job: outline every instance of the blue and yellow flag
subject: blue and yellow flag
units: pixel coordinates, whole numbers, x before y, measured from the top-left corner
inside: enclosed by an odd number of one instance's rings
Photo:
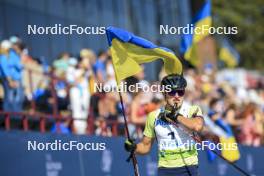
[[[209,31],[208,29],[212,26],[211,7],[211,2],[210,0],[206,0],[202,7],[194,17],[190,26],[190,33],[186,34],[183,35],[180,47],[180,51],[184,56],[184,58],[190,62],[195,66],[198,64],[199,60],[195,57],[196,44],[204,38],[209,35]]]
[[[240,154],[238,146],[234,135],[233,134],[232,129],[230,125],[220,118],[221,119],[216,120],[215,123],[224,130],[227,134],[227,136],[219,136],[220,143],[222,144],[223,148],[221,151],[222,156],[226,159],[232,162],[239,160],[240,156]]]
[[[113,64],[115,70],[117,83],[120,84],[121,80],[133,75],[137,74],[141,69],[140,64],[151,62],[158,59],[162,59],[164,63],[164,67],[167,74],[175,73],[182,74],[182,65],[180,61],[172,51],[166,48],[159,47],[152,43],[131,33],[121,29],[113,27],[108,27],[106,31],[107,36],[112,56]]]
[[[219,59],[223,61],[227,67],[232,68],[236,67],[238,65],[240,58],[239,54],[234,47],[232,47],[230,43],[226,40],[223,40],[221,45],[222,45],[220,49],[219,55]]]

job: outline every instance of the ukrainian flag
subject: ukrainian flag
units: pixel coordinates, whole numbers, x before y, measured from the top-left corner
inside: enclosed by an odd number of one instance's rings
[[[113,65],[115,70],[117,83],[120,84],[121,80],[133,75],[137,74],[141,69],[140,64],[151,62],[158,59],[162,59],[164,63],[164,67],[167,74],[177,73],[180,74],[182,73],[182,65],[180,61],[172,51],[166,48],[159,47],[149,41],[148,41],[122,29],[113,27],[108,27],[106,31],[112,57]]]
[[[236,67],[238,65],[239,61],[239,57],[240,57],[238,52],[230,45],[228,41],[224,40],[222,43],[222,47],[220,49],[219,56],[220,60],[222,60],[225,64],[227,67],[232,68]]]
[[[211,7],[211,2],[210,0],[206,0],[202,7],[195,16],[192,21],[192,23],[190,26],[189,31],[194,31],[191,33],[185,34],[183,35],[180,47],[180,51],[184,56],[184,58],[190,62],[195,66],[198,65],[199,61],[196,57],[196,53],[195,52],[196,48],[196,44],[204,38],[209,35],[209,30],[202,30],[204,27],[204,29],[208,29],[212,26]]]
[[[223,150],[221,150],[222,156],[226,159],[232,162],[236,161],[240,159],[240,152],[234,135],[233,134],[231,126],[225,122],[221,119],[217,119],[215,123],[223,129],[227,134],[227,136],[219,136],[220,142],[222,144],[223,148]]]

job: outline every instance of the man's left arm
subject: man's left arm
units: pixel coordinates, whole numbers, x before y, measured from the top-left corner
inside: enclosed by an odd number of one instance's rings
[[[201,107],[195,106],[193,108],[193,112],[190,112],[191,118],[184,117],[183,115],[179,114],[177,117],[177,121],[185,126],[191,130],[198,132],[202,131],[204,123],[202,112],[200,108]]]

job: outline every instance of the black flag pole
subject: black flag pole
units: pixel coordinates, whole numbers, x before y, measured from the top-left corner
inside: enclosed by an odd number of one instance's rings
[[[131,140],[130,134],[128,128],[128,124],[125,111],[123,100],[123,98],[120,90],[118,91],[121,105],[122,111],[123,116],[125,125],[125,130],[128,140]],[[139,174],[139,170],[138,163],[134,152],[133,150],[130,154],[129,158],[127,159],[128,163],[132,157],[132,159],[134,171],[135,176],[140,176]]]

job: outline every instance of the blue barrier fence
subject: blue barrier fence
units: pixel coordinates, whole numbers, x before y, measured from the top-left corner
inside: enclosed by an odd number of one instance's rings
[[[68,135],[52,134],[44,134],[32,132],[28,132],[14,131],[10,132],[0,131],[0,175],[3,176],[85,176],[132,176],[133,172],[132,163],[128,163],[125,161],[128,155],[124,150],[123,147],[124,138],[118,137],[109,138],[105,137]],[[240,146],[242,158],[236,163],[253,176],[264,176],[263,161],[264,163],[264,148],[256,148]],[[199,154],[200,165],[199,169],[202,176],[236,176],[240,175],[236,170],[220,159],[215,160],[212,164],[208,162],[206,152],[202,151]],[[157,146],[155,145],[149,155],[143,156],[137,156],[141,175],[146,176],[156,176],[157,168],[156,162],[157,158],[156,152]],[[72,151],[69,147],[72,140]],[[42,150],[33,150],[35,147]],[[78,150],[77,148],[81,149],[83,146],[84,150]],[[68,150],[63,150],[63,144],[65,149],[70,149]]]

